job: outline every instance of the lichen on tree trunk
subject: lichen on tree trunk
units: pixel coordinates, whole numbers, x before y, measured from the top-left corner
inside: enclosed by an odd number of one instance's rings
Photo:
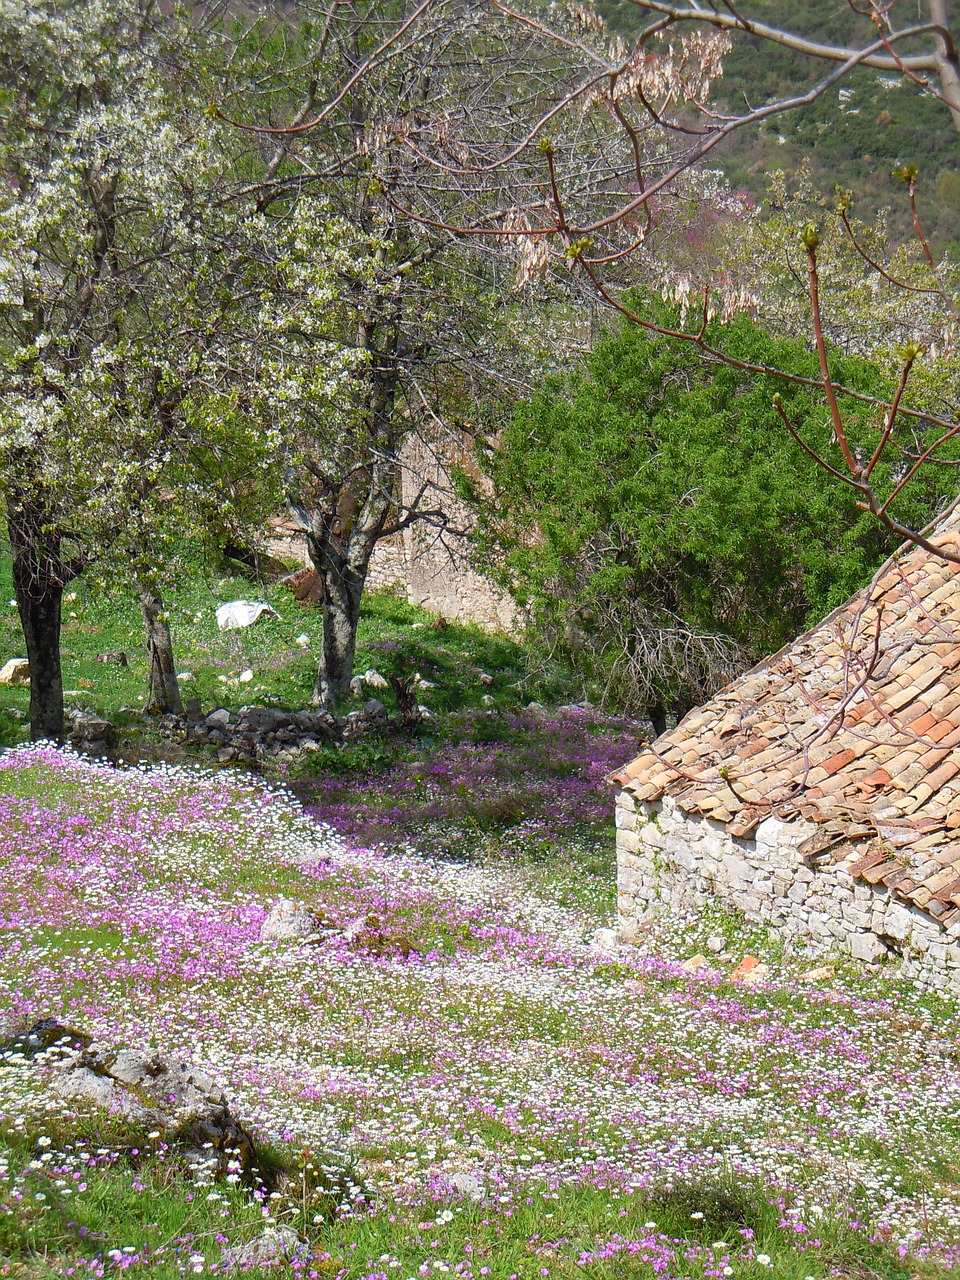
[[[163,713],[182,714],[183,709],[174,660],[172,638],[162,596],[155,586],[140,578],[138,582],[138,592],[145,629],[149,671],[147,706],[154,706]]]

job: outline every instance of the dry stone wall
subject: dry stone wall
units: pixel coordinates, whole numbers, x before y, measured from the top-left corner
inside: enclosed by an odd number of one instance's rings
[[[927,915],[894,899],[882,883],[875,886],[850,876],[848,868],[863,858],[863,849],[845,845],[814,855],[801,854],[800,847],[818,831],[815,825],[806,821],[783,822],[772,816],[761,822],[751,839],[731,836],[722,823],[681,810],[669,796],[657,801],[636,802],[626,789],[619,791],[616,810],[619,932],[625,942],[634,939],[649,912],[664,908],[684,913],[717,900],[741,911],[749,920],[766,925],[782,937],[804,939],[815,951],[843,950],[869,963],[896,959],[903,974],[925,985],[960,995],[960,921],[945,930]]]
[[[450,620],[476,623],[489,629],[511,631],[515,625],[515,607],[510,597],[472,567],[468,542],[461,532],[471,528],[472,513],[455,495],[452,471],[461,466],[479,480],[469,439],[449,433],[434,441],[413,437],[405,444],[401,459],[403,465],[402,482],[404,503],[411,504],[424,492],[423,506],[443,510],[449,526],[442,533],[429,522],[415,523],[404,531],[407,560],[406,591],[409,601]]]
[[[376,544],[365,583],[369,589],[398,589],[409,601],[451,621],[473,622],[487,629],[515,632],[518,624],[515,606],[510,596],[473,568],[468,540],[463,533],[471,526],[472,514],[456,496],[452,479],[453,467],[464,467],[478,478],[468,439],[448,435],[434,443],[415,437],[406,442],[401,454],[402,494],[404,503],[413,504],[419,500],[422,506],[444,512],[448,527],[441,532],[431,522],[415,523]],[[268,524],[267,551],[285,561],[310,566],[305,537],[293,524],[279,515]]]

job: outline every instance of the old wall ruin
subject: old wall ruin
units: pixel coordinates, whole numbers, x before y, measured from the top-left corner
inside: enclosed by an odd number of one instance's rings
[[[367,588],[400,590],[407,600],[451,621],[472,622],[491,630],[513,631],[516,624],[516,609],[510,597],[472,567],[466,533],[471,525],[470,511],[456,498],[451,473],[455,466],[473,467],[472,452],[466,439],[447,436],[440,442],[414,438],[407,442],[402,453],[402,502],[408,506],[418,500],[423,509],[442,512],[448,527],[441,530],[434,521],[416,522],[376,544],[367,579]],[[279,518],[271,523],[268,545],[270,552],[288,561],[309,566],[305,538],[291,523]]]

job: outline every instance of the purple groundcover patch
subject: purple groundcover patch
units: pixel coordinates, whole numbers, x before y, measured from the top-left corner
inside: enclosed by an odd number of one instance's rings
[[[600,920],[586,908],[564,905],[512,858],[527,838],[580,858],[586,833],[609,839],[609,804],[601,780],[634,746],[628,725],[600,734],[591,718],[573,714],[511,725],[508,737],[482,742],[469,728],[427,763],[405,759],[369,779],[368,809],[397,829],[397,840],[364,849],[358,836],[369,817],[347,812],[344,778],[316,782],[308,815],[288,795],[236,777],[166,769],[116,771],[49,748],[22,748],[0,756],[0,1008],[8,1018],[56,1017],[115,1045],[153,1045],[212,1073],[257,1136],[352,1160],[363,1186],[317,1233],[314,1273],[341,1278],[454,1274],[504,1279],[545,1275],[692,1277],[765,1274],[771,1235],[797,1259],[795,1276],[830,1274],[825,1240],[871,1238],[905,1257],[957,1262],[960,1202],[949,1189],[959,1147],[960,1076],[951,1044],[915,997],[875,998],[841,985],[814,992],[786,979],[747,991],[715,975],[682,973],[675,954],[657,942],[604,954],[590,940]],[[471,839],[505,839],[509,854],[500,865],[421,856],[411,849],[427,809],[438,832],[457,823],[457,799],[493,802],[522,790],[530,811],[461,824]],[[0,1134],[52,1105],[28,1066],[0,1062]],[[317,918],[314,936],[284,943],[260,941],[260,929],[273,902],[292,897]],[[719,1186],[757,1193],[770,1222],[763,1249],[732,1209],[718,1220]],[[205,1240],[191,1270],[218,1266],[219,1244]],[[0,1165],[0,1213],[18,1211]],[[675,1207],[670,1226],[651,1208],[659,1197]],[[686,1229],[677,1227],[676,1205],[687,1194]]]

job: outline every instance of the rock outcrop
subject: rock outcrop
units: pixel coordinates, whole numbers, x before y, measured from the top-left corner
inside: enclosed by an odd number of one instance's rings
[[[82,1102],[161,1131],[166,1139],[183,1150],[188,1165],[205,1168],[222,1177],[232,1164],[248,1182],[261,1179],[259,1163],[253,1139],[231,1112],[225,1096],[210,1077],[183,1062],[154,1051],[131,1048],[111,1050],[92,1042],[71,1053],[55,1069],[52,1088],[60,1097]]]
[[[319,936],[323,926],[320,920],[312,913],[289,898],[281,898],[271,908],[260,929],[260,940],[265,941],[286,941],[306,939]]]
[[[0,669],[0,685],[26,685],[30,683],[30,671],[28,659],[15,657],[8,660]]]
[[[226,1269],[247,1270],[262,1267],[279,1267],[298,1259],[309,1259],[309,1248],[299,1237],[293,1228],[280,1225],[267,1228],[260,1236],[247,1243],[224,1251],[223,1264]]]

